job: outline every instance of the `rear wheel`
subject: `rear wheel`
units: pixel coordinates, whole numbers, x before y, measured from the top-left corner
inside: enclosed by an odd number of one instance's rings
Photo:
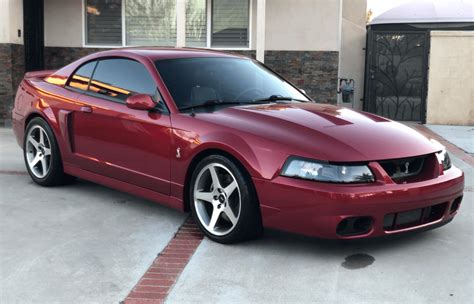
[[[54,186],[69,183],[75,178],[64,173],[60,154],[56,140],[50,127],[44,119],[38,117],[31,120],[28,124],[25,134],[23,149],[25,163],[29,174],[33,181],[42,186]]]
[[[242,171],[232,161],[225,157],[218,155],[212,155],[202,160],[197,166],[193,174],[191,181],[190,194],[191,210],[193,215],[202,231],[211,239],[220,243],[234,243],[254,238],[262,234],[262,229],[261,217],[256,195],[250,181]]]

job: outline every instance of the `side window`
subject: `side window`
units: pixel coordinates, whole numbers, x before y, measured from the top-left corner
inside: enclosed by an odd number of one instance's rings
[[[98,61],[93,61],[83,65],[78,69],[76,71],[69,81],[68,86],[85,91],[87,90],[94,68],[97,62]]]
[[[154,81],[146,68],[140,63],[132,60],[124,59],[107,59],[103,60],[100,60],[95,70],[89,89],[90,91],[122,101],[125,101],[128,96],[140,93],[150,95],[156,99],[157,95],[157,89]]]

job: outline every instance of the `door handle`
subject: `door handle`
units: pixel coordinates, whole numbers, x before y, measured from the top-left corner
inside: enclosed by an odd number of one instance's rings
[[[92,108],[89,106],[82,106],[80,109],[81,112],[86,113],[92,113]]]

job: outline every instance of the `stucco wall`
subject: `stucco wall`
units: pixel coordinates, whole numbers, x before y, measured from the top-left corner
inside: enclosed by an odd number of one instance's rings
[[[365,47],[366,37],[366,10],[367,0],[343,0],[342,12],[341,29],[339,76],[341,78],[351,78],[355,80],[354,102],[353,107],[357,109],[362,109],[362,102],[364,86]],[[344,106],[350,106],[350,104],[344,104]],[[339,101],[341,101],[341,96],[338,97]]]
[[[291,50],[314,51],[338,51],[339,19],[339,11],[340,1],[334,0],[266,0],[266,29],[265,50]]]
[[[23,44],[23,1],[17,0],[0,0],[0,43],[6,43]],[[21,30],[21,37],[18,37],[18,30]]]
[[[45,46],[82,47],[82,37],[83,33],[82,24],[82,0],[44,0],[44,20],[45,42]]]
[[[474,31],[431,31],[431,45],[429,63],[427,111],[427,123],[436,124],[474,125],[474,83],[473,79],[474,75]]]

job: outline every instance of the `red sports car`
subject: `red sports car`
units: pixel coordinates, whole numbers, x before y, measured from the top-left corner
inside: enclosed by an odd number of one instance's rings
[[[375,115],[325,104],[316,104],[303,92],[259,62],[244,57],[206,50],[179,49],[130,48],[100,52],[83,58],[58,70],[27,73],[18,90],[13,111],[13,125],[18,143],[22,146],[27,169],[33,181],[43,186],[60,185],[78,177],[137,195],[185,211],[190,211],[201,229],[212,240],[224,243],[238,242],[260,235],[264,226],[318,237],[347,239],[389,235],[411,230],[436,227],[451,221],[457,212],[463,195],[464,173],[452,165],[444,147],[403,125]]]

